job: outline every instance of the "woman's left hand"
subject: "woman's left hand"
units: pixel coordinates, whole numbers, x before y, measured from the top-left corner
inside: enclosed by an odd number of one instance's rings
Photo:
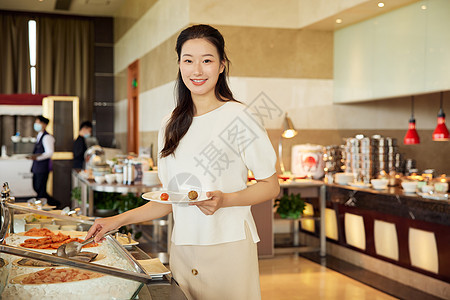
[[[206,215],[212,215],[219,209],[224,206],[223,205],[224,197],[224,193],[218,190],[214,191],[206,192],[206,196],[211,199],[207,200],[189,204],[191,205],[195,205]]]

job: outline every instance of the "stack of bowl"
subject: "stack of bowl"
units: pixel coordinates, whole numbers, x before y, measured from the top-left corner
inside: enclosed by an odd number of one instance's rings
[[[362,181],[369,184],[373,172],[372,159],[372,150],[370,140],[371,139],[362,135],[357,135],[353,138],[347,138],[343,153],[344,168],[346,172],[355,174],[357,181]]]
[[[389,181],[390,180],[386,179],[382,178],[384,179],[372,179],[371,182],[373,188],[377,190],[382,190],[387,189]]]
[[[402,155],[398,152],[397,141],[395,138],[387,137],[382,137],[378,135],[372,136],[371,142],[373,153],[372,159],[373,163],[373,171],[372,176],[377,177],[380,173],[384,173],[388,174],[393,171],[397,172],[401,172],[403,164],[403,159]]]

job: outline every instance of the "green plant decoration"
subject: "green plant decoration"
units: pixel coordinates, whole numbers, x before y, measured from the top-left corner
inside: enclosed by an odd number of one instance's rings
[[[123,213],[124,212],[138,207],[143,205],[144,204],[148,202],[142,198],[137,196],[132,193],[128,193],[128,194],[120,196],[118,208],[119,213]]]
[[[121,194],[119,193],[98,192],[97,192],[94,192],[94,198],[95,208],[98,209],[103,209],[116,210],[119,206],[119,201]]]
[[[147,201],[136,195],[132,193],[125,194],[104,192],[94,192],[94,201],[96,209],[107,209],[114,210],[119,213],[123,213],[124,212],[138,207],[148,202]],[[142,232],[138,231],[137,230],[134,234],[131,226],[122,226],[119,231],[122,233],[126,234],[130,232],[135,240],[139,239],[142,235]]]
[[[80,205],[81,203],[81,187],[74,187],[71,191],[71,199],[76,200]]]
[[[274,205],[278,214],[283,218],[292,219],[296,219],[300,218],[306,205],[304,200],[301,198],[300,194],[292,194],[288,195],[283,195],[280,199],[276,199]]]

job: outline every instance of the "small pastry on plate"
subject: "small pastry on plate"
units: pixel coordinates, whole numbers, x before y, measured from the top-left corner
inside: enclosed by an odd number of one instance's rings
[[[198,198],[198,194],[197,192],[192,190],[192,192],[191,190],[188,194],[189,199],[192,200],[196,200]]]

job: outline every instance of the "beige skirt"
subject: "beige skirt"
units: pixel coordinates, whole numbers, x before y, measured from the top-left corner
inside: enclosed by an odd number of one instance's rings
[[[251,234],[246,225],[246,239],[239,241],[221,244],[204,246],[192,246],[176,245],[172,244],[170,254],[170,265],[173,276],[178,283],[188,299],[203,300],[218,300],[222,299],[245,300],[261,299],[257,250],[257,245],[253,242]]]

